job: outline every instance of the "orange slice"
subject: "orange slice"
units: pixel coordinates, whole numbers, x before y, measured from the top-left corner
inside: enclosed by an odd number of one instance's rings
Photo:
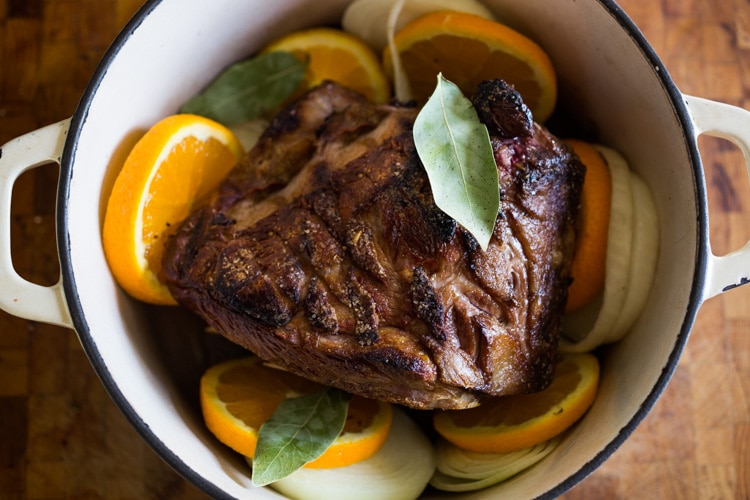
[[[456,84],[466,96],[471,97],[482,80],[500,78],[511,84],[518,90],[537,122],[544,122],[553,111],[557,96],[556,75],[548,55],[535,42],[506,26],[473,14],[449,11],[439,11],[419,18],[408,24],[394,36],[394,42],[414,98],[422,105],[434,91],[436,84],[436,76],[440,71],[445,78]],[[382,56],[387,75],[394,76],[390,48],[386,48]]]
[[[566,430],[582,416],[594,401],[599,381],[599,365],[596,357],[589,353],[564,355],[558,363],[553,381],[546,389],[538,393],[492,398],[480,406],[465,410],[455,410],[436,412],[433,419],[435,428],[446,440],[465,450],[486,453],[506,453],[521,450],[546,441]]]
[[[566,140],[586,167],[586,173],[581,196],[580,208],[577,222],[578,226],[575,254],[571,269],[572,282],[568,290],[568,298],[566,306],[566,312],[578,310],[595,298],[604,289],[606,270],[606,260],[612,192],[612,184],[610,172],[606,162],[593,145],[579,140]]]
[[[209,430],[223,443],[244,456],[253,457],[257,443],[258,429],[269,418],[284,399],[302,395],[320,390],[323,386],[287,372],[264,366],[258,358],[250,357],[217,364],[206,371],[201,380],[200,395],[204,420]],[[393,416],[393,410],[390,404],[355,396],[351,399],[344,430],[323,455],[304,466],[310,468],[327,468],[342,467],[362,461],[374,455],[384,444],[389,433]]]
[[[116,280],[131,296],[149,303],[168,305],[176,303],[162,279],[161,259],[166,238],[200,201],[216,188],[243,155],[242,147],[231,131],[217,122],[196,115],[180,114],[165,118],[152,127],[134,146],[116,179],[108,201],[102,236],[105,254],[110,268]]]
[[[284,51],[292,53],[300,59],[308,62],[304,84],[305,88],[311,88],[326,80],[331,80],[359,92],[375,103],[386,103],[390,98],[390,87],[376,54],[365,43],[355,36],[340,30],[329,28],[314,28],[308,30],[293,32],[269,44],[262,52]]]

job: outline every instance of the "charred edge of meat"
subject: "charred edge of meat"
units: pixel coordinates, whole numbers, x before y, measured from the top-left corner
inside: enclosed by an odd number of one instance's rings
[[[255,257],[251,251],[238,245],[233,245],[221,254],[214,289],[215,296],[220,297],[227,307],[244,314],[268,325],[282,326],[288,323],[296,311],[296,303],[282,291],[283,285],[258,269],[252,262]]]
[[[360,221],[351,222],[347,231],[346,240],[347,247],[355,263],[360,267],[382,280],[386,278],[386,270],[379,261],[372,232],[369,227]]]
[[[411,301],[415,308],[417,317],[427,323],[434,337],[441,342],[446,340],[445,332],[441,326],[444,318],[444,308],[437,298],[435,290],[430,283],[424,270],[421,266],[414,269],[410,289]]]
[[[459,226],[458,229],[458,235],[460,236],[463,247],[471,256],[475,255],[482,250],[480,245],[476,238],[469,232],[463,228]]]
[[[334,307],[329,302],[325,288],[320,284],[317,276],[313,276],[310,281],[308,292],[304,300],[304,308],[308,320],[313,327],[324,331],[328,333],[336,333],[339,327],[338,320]]]
[[[434,231],[437,241],[444,243],[449,242],[454,236],[459,225],[456,220],[437,207],[431,190],[427,181],[424,185],[426,189],[417,193],[414,195],[423,211],[424,217]],[[420,172],[413,170],[411,175],[416,175]]]
[[[379,338],[378,328],[379,324],[379,319],[377,314],[375,301],[367,289],[361,285],[354,275],[350,273],[347,290],[349,302],[355,318],[355,325],[354,332],[360,345],[367,346],[374,344]]]
[[[304,110],[299,106],[310,100],[318,100],[322,98],[327,100],[322,104],[339,107],[364,101],[360,93],[327,80],[321,83],[295,99],[273,116],[269,124],[262,134],[261,138],[273,138],[297,131],[308,117],[299,115]],[[334,96],[333,99],[327,99],[328,96]]]
[[[401,371],[413,374],[420,374],[425,369],[421,362],[412,357],[406,355],[399,349],[390,345],[385,346],[378,346],[374,348],[361,351],[362,360],[366,361],[374,366],[383,366],[387,367],[395,372]]]
[[[225,214],[220,212],[214,214],[210,224],[212,226],[227,227],[236,224],[236,219],[230,218]]]
[[[305,195],[304,202],[310,204],[313,212],[323,221],[334,237],[338,241],[342,241],[345,236],[342,229],[343,223],[337,208],[337,198],[335,193],[331,190],[324,190],[322,189]]]
[[[219,221],[222,225],[226,222],[232,220],[227,217],[219,217],[207,210],[200,210],[184,221],[176,233],[170,234],[166,241],[164,253],[181,255],[181,259],[165,259],[163,263],[163,271],[166,276],[176,276],[181,282],[190,282],[191,278],[192,266],[186,263],[192,263],[206,242],[206,238],[210,233],[209,229],[215,220]]]
[[[293,131],[297,129],[300,125],[299,108],[293,104],[286,107],[281,111],[275,115],[261,135],[262,138],[274,138]]]
[[[388,218],[393,225],[393,233],[397,233],[414,255],[421,254],[422,258],[427,258],[439,254],[441,247],[453,239],[459,227],[455,219],[451,217],[437,207],[428,181],[414,151],[407,153],[406,158],[414,158],[415,164],[409,166],[404,173],[402,180],[395,184],[390,192],[384,217]]]
[[[315,133],[318,139],[324,138],[325,142],[334,142],[346,145],[352,143],[362,136],[376,128],[389,112],[385,108],[372,106],[368,101],[352,103],[340,112],[329,114]]]
[[[480,121],[487,126],[490,133],[504,139],[520,137],[531,137],[533,133],[533,118],[530,110],[523,101],[521,95],[510,85],[502,80],[486,80],[480,83],[473,97],[472,101],[477,111]]]

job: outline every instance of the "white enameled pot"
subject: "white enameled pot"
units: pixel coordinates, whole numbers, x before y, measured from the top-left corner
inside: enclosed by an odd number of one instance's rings
[[[75,328],[95,369],[115,402],[147,442],[180,473],[216,498],[272,498],[277,492],[251,488],[246,465],[212,438],[203,425],[194,394],[200,369],[210,360],[201,336],[174,308],[166,310],[142,305],[127,297],[113,280],[105,262],[100,236],[106,198],[124,155],[141,133],[162,117],[173,113],[225,66],[247,56],[278,34],[304,27],[338,22],[347,1],[314,2],[299,0],[156,0],[148,2],[118,37],[97,70],[73,118],[19,137],[2,147],[0,161],[0,307],[16,316]],[[550,55],[559,76],[561,106],[583,119],[596,140],[620,150],[647,183],[656,199],[661,230],[657,275],[645,311],[624,340],[604,350],[601,389],[593,407],[556,450],[535,467],[501,485],[475,494],[471,498],[531,498],[560,495],[595,469],[623,442],[650,410],[673,373],[701,304],[708,298],[748,281],[750,274],[750,244],[728,255],[715,256],[710,247],[704,173],[696,143],[699,134],[717,135],[735,142],[750,159],[750,111],[681,94],[642,35],[616,4],[609,0],[487,0],[486,4],[505,22],[538,41]],[[9,229],[12,186],[23,171],[50,162],[60,164],[57,210],[57,236],[62,278],[58,284],[47,288],[23,280],[12,268]]]

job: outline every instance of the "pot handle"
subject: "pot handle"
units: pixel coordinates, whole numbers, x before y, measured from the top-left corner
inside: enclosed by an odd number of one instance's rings
[[[750,177],[750,111],[739,107],[698,97],[684,95],[697,136],[704,134],[729,140],[741,150],[748,168],[748,173]],[[743,247],[725,255],[717,256],[711,251],[709,257],[706,272],[706,284],[704,288],[704,300],[750,282],[750,240]]]
[[[20,175],[30,169],[51,163],[59,163],[70,123],[68,119],[31,132],[15,139],[0,147],[0,284],[0,308],[17,317],[73,328],[73,323],[69,313],[63,290],[62,278],[53,286],[43,286],[32,283],[18,275],[12,264],[10,223],[11,219],[11,202],[13,186]]]

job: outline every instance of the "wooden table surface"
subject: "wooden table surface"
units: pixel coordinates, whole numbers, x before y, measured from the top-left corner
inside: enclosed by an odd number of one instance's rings
[[[105,498],[206,498],[161,461],[133,431],[105,393],[72,331],[15,318],[0,311],[0,499]],[[750,287],[743,287],[704,303],[686,351],[669,386],[651,413],[630,438],[602,467],[566,494],[564,498],[681,499],[750,499]],[[143,0],[0,0],[0,145],[23,133],[71,116],[102,53]],[[640,27],[683,92],[750,108],[750,1],[746,0],[621,0],[620,4]],[[12,219],[13,263],[21,275],[43,285],[57,281],[58,268],[54,238],[54,205],[57,168],[49,166],[23,175],[14,188]],[[750,238],[750,193],[745,166],[737,149],[720,140],[700,138],[707,173],[712,221],[711,238],[717,254],[738,248]]]

